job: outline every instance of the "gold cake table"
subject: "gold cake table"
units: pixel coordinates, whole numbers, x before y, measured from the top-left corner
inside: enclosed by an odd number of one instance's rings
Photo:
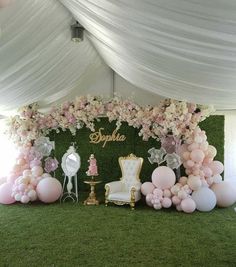
[[[90,193],[88,198],[84,201],[84,205],[99,205],[99,201],[96,199],[95,186],[103,181],[99,180],[96,180],[90,179],[92,180],[85,180],[84,182],[85,184],[89,184],[90,186]]]

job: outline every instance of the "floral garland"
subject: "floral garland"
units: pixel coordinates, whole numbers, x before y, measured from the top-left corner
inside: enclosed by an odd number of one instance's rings
[[[212,106],[205,106],[169,99],[162,100],[159,105],[154,107],[148,106],[142,107],[129,100],[124,100],[119,97],[115,97],[107,102],[100,97],[94,96],[81,96],[70,102],[66,102],[56,108],[55,107],[47,114],[40,113],[38,109],[38,105],[35,103],[24,107],[19,110],[19,115],[10,118],[8,124],[8,132],[15,143],[22,146],[35,140],[41,136],[46,136],[52,129],[58,132],[69,129],[74,136],[77,130],[85,126],[94,132],[94,122],[99,120],[100,116],[106,116],[110,121],[116,121],[117,128],[121,127],[122,122],[127,122],[129,126],[140,129],[139,134],[144,140],[148,140],[150,137],[160,139],[165,137],[170,134],[181,140],[186,140],[201,121],[208,117],[213,110]]]

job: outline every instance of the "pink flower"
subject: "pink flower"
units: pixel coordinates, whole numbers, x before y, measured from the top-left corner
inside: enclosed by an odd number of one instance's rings
[[[48,173],[55,171],[58,167],[58,162],[56,158],[54,157],[55,158],[47,157],[49,158],[45,159],[45,163],[44,170]]]

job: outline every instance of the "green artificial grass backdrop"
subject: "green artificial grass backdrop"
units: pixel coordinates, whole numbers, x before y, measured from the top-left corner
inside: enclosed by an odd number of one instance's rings
[[[85,127],[77,131],[76,136],[72,136],[69,131],[58,133],[54,131],[50,133],[50,139],[55,141],[55,156],[61,164],[61,159],[63,155],[68,149],[73,141],[81,158],[81,167],[78,173],[79,189],[81,191],[87,191],[89,187],[82,182],[87,178],[86,173],[88,166],[88,161],[90,154],[94,153],[97,160],[99,175],[98,179],[100,179],[104,182],[97,186],[97,192],[103,194],[105,183],[119,179],[122,176],[118,162],[118,158],[121,156],[126,156],[131,153],[133,153],[137,156],[143,157],[144,161],[140,177],[142,182],[146,181],[150,181],[152,172],[158,166],[155,164],[150,164],[148,160],[149,155],[148,150],[153,147],[159,148],[161,144],[154,139],[150,138],[149,141],[143,141],[141,137],[138,134],[138,129],[129,126],[124,122],[118,132],[121,135],[125,135],[126,140],[122,142],[107,142],[104,148],[103,146],[104,142],[102,142],[95,144],[90,143],[89,135],[91,134],[91,131]],[[224,116],[211,116],[199,125],[200,127],[206,131],[208,137],[209,143],[215,146],[218,152],[216,159],[224,162]],[[116,127],[115,122],[109,123],[108,118],[101,118],[101,120],[95,124],[95,130],[97,131],[103,127],[102,134],[112,134]],[[56,172],[56,177],[62,181],[64,176],[61,167]]]

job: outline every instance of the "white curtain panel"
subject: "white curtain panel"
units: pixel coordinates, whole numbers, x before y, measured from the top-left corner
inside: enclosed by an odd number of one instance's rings
[[[124,78],[139,87],[163,96],[200,103],[212,104],[221,109],[228,109],[235,108],[236,98],[236,0],[228,0],[144,0],[60,0],[89,32],[91,40],[108,65]]]
[[[225,171],[224,175],[226,180],[235,181],[236,183],[236,140],[235,136],[236,130],[236,114],[234,113],[232,114],[226,114],[225,117],[225,161]]]
[[[81,83],[81,79],[96,75],[96,73],[106,66],[86,36],[83,42],[79,43],[75,43],[71,41],[70,26],[73,22],[71,13],[57,0],[19,0],[11,2],[13,3],[7,8],[0,9],[0,114],[5,112],[36,101],[40,101],[52,104],[62,98],[70,94],[73,90],[77,90],[77,95],[80,95],[77,85]]]

